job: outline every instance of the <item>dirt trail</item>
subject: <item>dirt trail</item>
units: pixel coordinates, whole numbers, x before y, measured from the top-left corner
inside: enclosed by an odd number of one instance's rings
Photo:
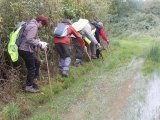
[[[113,73],[115,74],[111,75],[104,73],[98,77],[97,76],[97,80],[92,83],[87,89],[85,96],[82,97],[80,101],[74,102],[77,104],[73,104],[70,109],[69,112],[64,113],[63,116],[63,120],[120,120],[121,114],[125,108],[125,107],[128,103],[128,99],[131,95],[134,89],[134,85],[136,80],[140,78],[141,68],[144,59],[140,59],[136,60],[134,59],[130,64],[128,67],[120,68],[118,73]]]
[[[128,102],[128,98],[132,93],[132,92],[134,89],[135,82],[138,77],[139,79],[138,75],[139,76],[141,72],[141,68],[143,61],[141,58],[139,61],[134,61],[134,63],[132,63],[132,68],[129,70],[128,77],[124,82],[119,90],[119,92],[118,90],[115,97],[114,97],[110,107],[110,111],[109,116],[110,120],[112,118],[114,120],[118,120],[119,116],[123,109],[124,106],[125,108],[125,104]]]

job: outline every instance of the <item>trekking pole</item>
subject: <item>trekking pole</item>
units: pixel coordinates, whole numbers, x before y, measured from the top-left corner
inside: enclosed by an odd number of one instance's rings
[[[107,48],[110,53],[111,51],[111,43],[108,44],[107,42]]]
[[[88,52],[86,52],[87,56],[89,59],[92,65],[93,66],[94,66],[91,58]]]
[[[46,51],[48,50],[45,50],[45,55],[47,67],[48,77],[49,84],[51,92],[52,95],[52,90],[51,83],[50,74],[48,62],[47,53]]]

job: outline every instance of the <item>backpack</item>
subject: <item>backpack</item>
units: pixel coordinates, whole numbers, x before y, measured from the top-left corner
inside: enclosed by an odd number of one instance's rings
[[[15,29],[11,32],[9,37],[8,48],[7,49],[12,61],[14,62],[18,61],[19,54],[18,53],[18,48],[22,42],[23,39],[22,38],[24,37],[23,33],[26,27],[26,23],[24,22],[20,22],[20,23],[16,25]]]
[[[56,27],[54,31],[53,36],[57,37],[62,38],[68,35],[68,30],[67,30],[69,26],[64,24],[65,23],[59,23]]]

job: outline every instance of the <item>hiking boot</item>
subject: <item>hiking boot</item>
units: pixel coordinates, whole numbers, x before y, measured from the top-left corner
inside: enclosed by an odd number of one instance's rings
[[[76,68],[77,67],[81,66],[81,63],[75,63]]]
[[[74,63],[76,67],[78,67],[82,65],[82,60],[80,59],[76,59],[75,63]]]
[[[92,55],[91,58],[93,59],[97,59],[96,55]]]
[[[31,86],[26,86],[25,89],[26,92],[36,93],[41,91],[37,90],[39,89],[34,88]]]
[[[62,71],[62,76],[64,77],[68,77],[69,76],[69,72],[67,70],[63,70],[65,71]]]
[[[32,87],[36,89],[39,89],[39,87],[37,83],[33,83]]]
[[[33,82],[33,83],[32,87],[36,89],[38,89],[39,88],[38,83],[38,79],[36,77]]]
[[[76,62],[74,63],[76,67],[78,67],[82,65],[82,62]]]

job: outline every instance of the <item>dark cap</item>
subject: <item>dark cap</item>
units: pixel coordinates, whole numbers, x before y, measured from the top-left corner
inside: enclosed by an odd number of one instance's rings
[[[63,23],[67,23],[65,24],[71,25],[72,24],[71,20],[67,19],[65,19],[61,22]]]

